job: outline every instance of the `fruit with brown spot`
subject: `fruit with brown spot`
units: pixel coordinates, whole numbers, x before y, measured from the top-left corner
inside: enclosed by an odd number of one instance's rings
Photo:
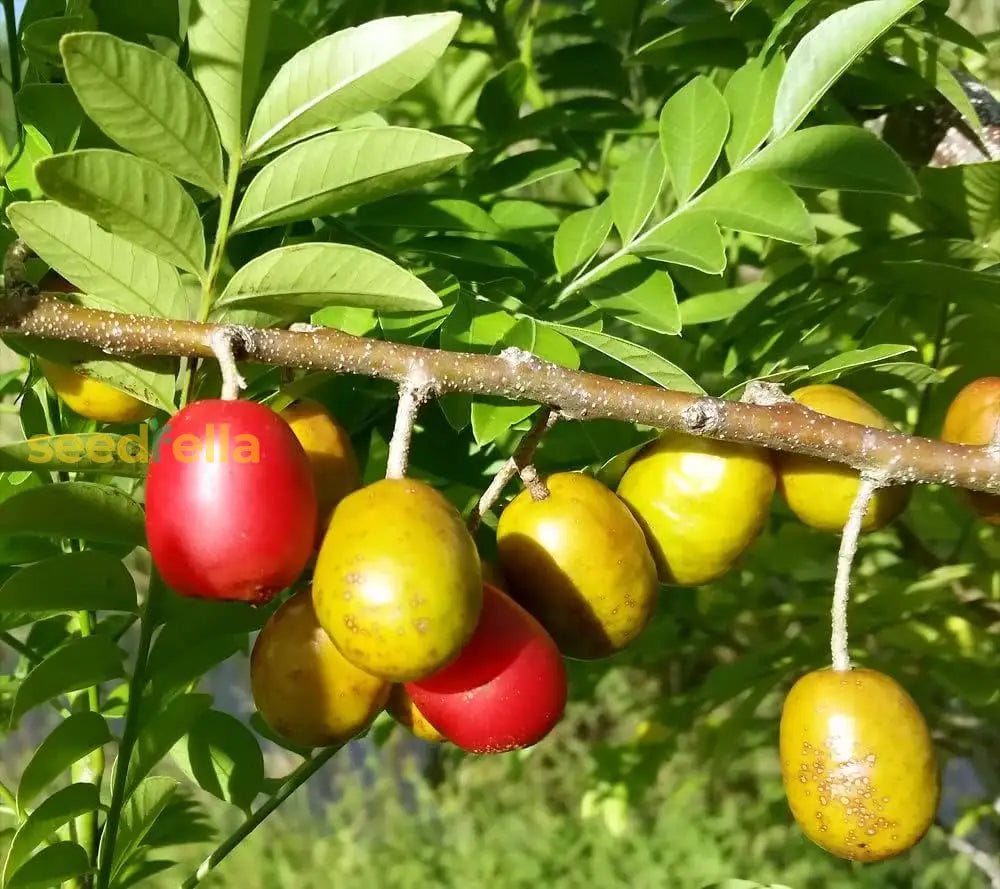
[[[388,683],[357,668],[341,655],[317,621],[309,591],[303,591],[292,596],[271,615],[258,636],[251,653],[251,683],[253,699],[262,718],[277,733],[292,743],[307,747],[320,747],[345,743],[367,728],[386,704],[391,689]]]
[[[430,675],[454,658],[474,633],[482,603],[482,571],[478,551],[459,512],[442,494],[423,481],[407,479],[383,479],[350,494],[339,502],[328,524],[317,557],[313,581],[313,596],[318,619],[342,654],[359,668],[392,682],[410,681]]]
[[[811,840],[835,856],[855,861],[872,862],[892,858],[911,848],[924,836],[933,821],[939,803],[939,773],[930,732],[913,699],[895,680],[877,671],[860,667],[839,673],[829,668],[807,673],[794,684],[783,705],[779,733],[781,769],[786,797],[795,820]]]

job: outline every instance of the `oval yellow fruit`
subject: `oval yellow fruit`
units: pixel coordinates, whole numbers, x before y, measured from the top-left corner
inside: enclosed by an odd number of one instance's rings
[[[38,364],[43,375],[57,396],[72,410],[80,416],[100,422],[127,424],[149,419],[156,414],[157,408],[140,400],[129,394],[106,383],[88,377],[67,366],[38,357]]]
[[[723,577],[760,534],[767,520],[776,485],[775,472],[768,452],[761,448],[669,431],[637,455],[620,480],[616,493],[630,508],[644,530],[662,582],[682,586],[697,586]]]
[[[778,474],[778,488],[789,508],[805,524],[820,531],[841,532],[846,522],[860,483],[859,473],[851,468],[809,456],[775,451],[774,459]],[[817,384],[803,387],[790,394],[794,400],[815,411],[837,419],[891,431],[893,424],[872,406],[850,390],[831,384]],[[908,503],[911,491],[907,486],[892,486],[877,490],[872,498],[862,523],[861,532],[869,532],[885,527],[902,513]]]
[[[782,777],[788,803],[796,821],[809,839],[835,856],[855,861],[872,862],[895,857],[915,845],[930,828],[939,803],[940,779],[933,743],[927,726],[913,699],[893,678],[865,667],[838,672],[828,668],[803,675],[793,686],[785,700],[780,721],[779,740]]]
[[[404,726],[415,736],[423,740],[434,743],[444,743],[446,739],[423,715],[415,705],[402,684],[394,684],[391,689],[387,705],[385,709],[397,722]]]
[[[317,557],[313,581],[313,596],[318,619],[342,654],[359,668],[393,682],[414,681],[434,673],[456,656],[475,631],[482,605],[482,571],[478,550],[457,509],[441,493],[422,481],[407,479],[382,479],[346,496],[337,506],[327,526]]]
[[[503,510],[497,525],[497,547],[501,572],[508,583],[507,592],[542,624],[565,656],[577,659],[597,659],[612,655],[633,641],[648,624],[657,603],[658,587],[656,568],[640,527],[623,502],[603,484],[579,472],[558,473],[545,480],[550,496],[536,501],[525,489]]]
[[[983,377],[968,384],[956,395],[949,407],[944,420],[941,437],[946,442],[974,446],[987,444],[991,441],[1000,413],[1000,377]],[[977,491],[962,491],[963,495],[975,511],[987,522],[994,525],[1000,525],[1000,496]]]
[[[335,507],[345,496],[361,487],[361,476],[356,456],[348,432],[321,404],[304,398],[280,412],[305,450],[312,466],[318,501],[318,530],[321,535]]]
[[[359,669],[342,656],[319,624],[308,590],[292,596],[273,613],[257,636],[251,655],[251,688],[256,707],[264,721],[276,732],[294,744],[309,747],[322,747],[346,742],[368,727],[387,702],[390,691],[390,684]]]

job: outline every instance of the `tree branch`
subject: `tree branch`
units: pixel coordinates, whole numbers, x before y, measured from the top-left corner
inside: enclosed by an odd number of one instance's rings
[[[241,327],[244,361],[382,378],[402,385],[416,373],[428,380],[435,396],[457,392],[504,397],[513,401],[546,404],[569,420],[612,419],[816,457],[878,475],[887,484],[941,484],[990,493],[1000,493],[1000,462],[987,447],[960,445],[868,427],[822,415],[796,403],[757,404],[729,401],[571,370],[513,348],[494,355],[446,351],[354,336],[332,329],[283,330]],[[13,276],[6,277],[8,297],[0,307],[0,335],[13,334],[88,344],[114,357],[165,356],[213,358],[212,337],[226,325],[170,320],[84,308],[54,294],[40,294]],[[14,272],[24,255],[24,246],[16,241],[9,250],[5,268]]]

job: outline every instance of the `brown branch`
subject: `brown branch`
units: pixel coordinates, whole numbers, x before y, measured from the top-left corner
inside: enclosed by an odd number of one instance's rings
[[[567,369],[513,348],[494,356],[446,351],[358,337],[330,329],[284,330],[241,327],[242,359],[258,363],[380,378],[401,384],[418,374],[428,379],[431,397],[455,392],[504,397],[514,401],[549,405],[567,419],[612,419],[822,458],[858,470],[878,473],[886,484],[941,484],[1000,494],[1000,463],[986,447],[958,445],[864,426],[824,416],[796,403],[752,404],[696,395]],[[213,358],[212,337],[223,325],[161,319],[79,307],[53,294],[36,294],[9,279],[9,296],[0,307],[0,335],[15,334],[88,344],[118,358],[147,355]]]

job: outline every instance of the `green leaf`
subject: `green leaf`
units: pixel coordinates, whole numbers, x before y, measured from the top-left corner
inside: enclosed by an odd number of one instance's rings
[[[553,253],[555,264],[560,277],[564,278],[584,266],[604,244],[611,230],[613,222],[613,215],[611,202],[607,200],[598,205],[572,213],[563,220],[555,234]]]
[[[710,212],[720,226],[795,244],[807,244],[815,241],[816,230],[801,199],[773,173],[750,170],[727,175],[699,196],[697,210]]]
[[[573,345],[566,337],[530,318],[522,318],[511,328],[504,333],[494,348],[497,352],[505,348],[516,348],[542,359],[573,369],[579,369],[579,354]],[[481,445],[493,441],[515,425],[530,416],[538,409],[538,405],[517,405],[505,399],[477,398],[473,401],[471,412],[472,430],[477,443]]]
[[[560,222],[560,218],[552,208],[533,201],[513,199],[498,200],[490,209],[490,217],[500,228],[509,231],[544,231],[556,229]]]
[[[29,672],[18,689],[11,711],[11,724],[15,725],[25,713],[58,696],[124,676],[123,658],[124,654],[109,637],[102,635],[73,638],[55,650]]]
[[[106,149],[90,149],[52,156],[36,165],[36,178],[47,196],[92,218],[104,229],[200,277],[204,275],[206,249],[204,229],[194,200],[175,178],[157,165],[125,153]]]
[[[959,234],[983,242],[988,242],[1000,232],[1000,160],[988,162],[962,165],[948,168],[924,167],[918,175],[924,199],[943,215],[946,225]]]
[[[128,777],[126,787],[126,798],[130,796],[156,765],[160,762],[212,704],[212,696],[207,694],[187,693],[173,698],[147,716],[145,723],[140,730],[128,766]],[[123,764],[116,764],[117,769]]]
[[[236,307],[261,308],[279,315],[296,316],[303,310],[313,310],[328,306],[346,306],[377,310],[427,310],[441,308],[441,299],[420,279],[387,258],[366,249],[349,245],[328,243],[306,243],[275,249],[253,259],[233,276],[216,304],[216,309]]]
[[[61,66],[61,58],[59,50],[59,41],[64,35],[78,31],[92,30],[97,27],[96,17],[88,9],[84,15],[68,15],[41,19],[30,23],[23,29],[21,42],[26,55],[36,67],[49,66]]]
[[[106,720],[97,713],[86,711],[72,714],[56,725],[47,737],[42,740],[24,769],[17,790],[17,805],[20,810],[25,811],[43,789],[70,769],[72,765],[112,740],[112,736]]]
[[[609,265],[580,292],[594,306],[629,324],[659,333],[674,335],[680,333],[681,321],[673,282],[669,275],[654,265],[632,256],[625,256]]]
[[[93,783],[72,783],[57,791],[37,807],[18,829],[9,848],[3,870],[3,885],[10,885],[11,880],[17,878],[18,871],[29,858],[32,852],[60,828],[73,819],[88,812],[96,812],[100,804],[98,788]]]
[[[152,848],[174,846],[185,844],[209,842],[216,838],[217,832],[205,810],[184,788],[179,788],[162,811],[145,838],[145,845]],[[117,885],[122,885],[120,878]]]
[[[42,195],[42,191],[35,175],[35,167],[37,163],[52,154],[52,149],[47,139],[34,127],[25,125],[23,147],[16,155],[5,171],[4,182],[12,194],[17,198],[38,200]]]
[[[937,297],[947,293],[960,304],[964,301],[985,301],[996,305],[1000,300],[1000,275],[975,271],[944,263],[921,261],[888,261],[881,264],[878,270],[879,279],[894,287],[915,294]]]
[[[874,134],[858,126],[821,125],[795,131],[768,145],[746,164],[743,168],[772,172],[789,185],[823,190],[831,189],[910,196],[920,193],[916,177],[891,147]]]
[[[802,38],[791,53],[778,90],[773,117],[773,137],[779,139],[797,128],[844,72],[877,40],[898,21],[919,4],[922,0],[864,0],[827,17]]]
[[[250,729],[232,715],[213,709],[203,713],[187,737],[186,744],[180,745],[175,752],[179,765],[203,789],[217,798],[247,812],[262,788],[264,779],[264,761],[258,741]]]
[[[139,848],[155,822],[166,807],[179,786],[178,781],[166,776],[151,776],[140,783],[129,796],[127,803],[122,808],[120,824],[116,841],[112,866],[112,878],[117,876]],[[102,836],[102,843],[107,840]]]
[[[138,436],[101,433],[51,435],[37,435],[28,440],[0,446],[0,473],[22,470],[37,471],[43,467],[48,471],[65,471],[129,477],[142,477],[146,474],[148,450],[144,450]]]
[[[832,380],[847,370],[870,365],[876,365],[891,358],[910,352],[917,351],[914,346],[885,344],[862,349],[854,350],[841,354],[822,363],[803,374],[803,378],[808,379],[824,377]]]
[[[521,152],[496,163],[477,176],[472,183],[472,189],[482,196],[490,196],[509,191],[527,187],[549,178],[579,169],[581,165],[580,161],[559,151],[548,149],[538,149]]]
[[[119,489],[90,482],[68,481],[21,491],[0,503],[0,535],[22,536],[26,535],[65,538],[80,538],[94,542],[131,545],[141,545],[145,539],[144,511],[129,495]]]
[[[730,166],[734,167],[754,152],[766,139],[771,130],[774,106],[778,89],[785,67],[784,57],[776,54],[766,63],[763,56],[755,56],[733,74],[727,83],[723,93],[730,111],[732,123],[725,150]]]
[[[637,241],[631,250],[634,254],[652,260],[694,268],[707,274],[718,275],[725,270],[727,263],[725,245],[720,231],[712,215],[695,209],[688,209],[674,215],[667,219],[650,231],[649,235]]]
[[[231,157],[239,152],[257,92],[267,46],[272,4],[269,0],[196,0],[192,4],[187,34],[194,77],[206,96],[223,144]]]
[[[86,113],[107,136],[126,150],[159,164],[179,178],[201,187],[215,195],[221,194],[223,187],[222,153],[218,133],[204,97],[173,61],[155,50],[126,41],[106,33],[74,33],[63,38],[61,48],[67,78]]]
[[[289,149],[262,168],[246,189],[231,228],[234,233],[305,220],[347,210],[363,203],[392,195],[435,178],[459,163],[472,150],[462,143],[424,130],[390,126],[335,132],[313,138]]]
[[[67,841],[59,841],[41,849],[23,865],[4,889],[50,889],[63,885],[68,881],[89,871],[90,863],[86,852],[78,843]]]
[[[32,127],[43,136],[54,151],[61,152],[71,149],[79,135],[84,119],[84,113],[70,86],[63,84],[33,83],[23,85],[16,98],[17,107],[23,124]]]
[[[353,117],[382,107],[410,90],[428,75],[447,48],[461,21],[461,16],[453,11],[420,15],[383,17],[324,37],[302,50],[282,66],[259,102],[249,128],[245,158],[251,159],[274,152],[293,143],[329,130]]]
[[[476,105],[476,117],[486,130],[501,134],[515,125],[519,118],[528,78],[527,66],[521,59],[513,59],[487,80],[482,89]]]
[[[135,585],[131,575],[120,559],[109,553],[97,550],[69,553],[22,568],[0,586],[0,612],[13,612],[44,614],[90,610],[95,611],[138,612]]]
[[[704,390],[680,368],[648,349],[631,342],[601,332],[546,322],[547,325],[576,341],[607,356],[665,388],[697,394],[705,394]]]
[[[365,226],[398,229],[433,230],[445,232],[468,231],[487,233],[497,233],[500,227],[490,214],[476,203],[454,198],[439,198],[424,194],[406,194],[393,196],[377,201],[364,204],[357,209],[355,217],[359,223]]]
[[[52,201],[12,203],[7,209],[8,217],[17,233],[43,261],[57,270],[87,297],[80,300],[94,308],[177,319],[188,319],[190,315],[189,299],[177,270],[167,262],[117,236],[104,231],[96,221],[79,212]]]
[[[677,202],[683,205],[702,186],[714,167],[723,149],[730,127],[729,108],[723,96],[707,77],[699,74],[669,99],[662,110],[659,121],[660,139]]]
[[[751,283],[737,287],[703,293],[689,298],[680,303],[680,315],[684,327],[718,322],[731,318],[753,301],[766,285],[758,282]]]
[[[628,244],[643,227],[653,211],[660,194],[666,174],[663,151],[658,143],[654,143],[645,151],[638,153],[623,164],[616,172],[610,187],[610,201],[615,225],[624,244]]]

